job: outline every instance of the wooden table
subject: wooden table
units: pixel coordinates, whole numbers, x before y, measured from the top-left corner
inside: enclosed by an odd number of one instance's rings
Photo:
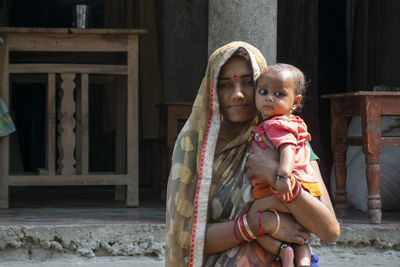
[[[349,93],[324,95],[321,97],[331,99],[332,141],[332,148],[334,159],[334,172],[336,184],[336,194],[335,198],[338,217],[342,217],[346,215],[346,153],[348,145],[362,146],[365,155],[366,169],[366,175],[368,191],[368,218],[371,223],[380,223],[382,214],[381,211],[381,200],[379,187],[380,179],[380,155],[382,146],[396,146],[400,145],[400,137],[381,137],[381,130],[380,121],[382,115],[400,115],[400,92],[382,92],[361,91]],[[362,120],[362,137],[347,137],[348,116],[361,116]]]
[[[0,207],[8,207],[8,186],[71,185],[115,185],[126,186],[126,206],[138,206],[139,202],[138,181],[138,120],[138,39],[140,34],[144,34],[146,30],[122,29],[83,29],[61,28],[22,28],[0,27],[0,35],[3,41],[0,45],[0,96],[9,106],[10,84],[10,74],[47,74],[46,135],[46,169],[35,175],[14,175],[9,173],[9,138],[0,138]],[[89,115],[88,107],[89,103],[89,76],[93,74],[104,74],[122,76],[126,77],[125,89],[121,100],[126,103],[119,105],[117,125],[121,125],[121,120],[124,125],[117,127],[116,138],[124,142],[118,146],[123,147],[124,157],[116,159],[116,162],[122,162],[127,165],[122,172],[117,171],[105,174],[89,173],[89,137],[88,133]],[[39,58],[35,61],[27,63],[12,63],[10,54],[19,52],[35,54],[39,52],[58,53],[78,53],[84,55],[90,52],[123,53],[125,58],[123,64],[99,64],[88,62],[71,63],[59,62],[54,58],[49,61],[43,62],[43,58]],[[60,96],[56,96],[56,86],[57,80],[61,91]]]

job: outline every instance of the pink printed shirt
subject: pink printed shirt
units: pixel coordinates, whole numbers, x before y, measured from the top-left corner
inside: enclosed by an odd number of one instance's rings
[[[311,137],[307,130],[307,126],[300,117],[292,115],[286,115],[282,116],[277,116],[262,122],[252,130],[252,138],[259,143],[262,148],[267,149],[266,145],[262,140],[261,136],[263,135],[267,137],[277,149],[284,144],[292,144],[296,146],[295,162],[292,174],[293,177],[301,181],[308,182],[317,182],[310,161],[310,148],[307,146],[306,141],[310,141]]]

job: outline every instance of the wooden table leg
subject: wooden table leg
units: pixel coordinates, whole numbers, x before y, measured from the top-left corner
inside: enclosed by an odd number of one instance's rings
[[[346,140],[347,132],[347,118],[343,116],[338,115],[341,109],[340,104],[333,99],[331,103],[332,125],[332,146],[334,165],[334,171],[336,186],[336,193],[335,197],[336,207],[336,212],[338,217],[345,217],[346,215],[347,198],[346,187],[346,158],[347,144]]]
[[[380,181],[380,166],[381,140],[380,117],[380,103],[377,101],[371,101],[374,97],[367,97],[363,103],[362,118],[363,151],[365,155],[366,169],[366,175],[368,191],[368,218],[371,224],[372,223],[380,224],[382,215],[381,208],[381,200],[379,187]]]

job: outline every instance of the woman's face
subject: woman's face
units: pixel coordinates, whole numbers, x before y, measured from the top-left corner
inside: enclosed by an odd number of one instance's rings
[[[221,69],[218,79],[217,88],[218,86],[218,95],[220,103],[220,108],[225,120],[234,123],[244,123],[254,118],[256,111],[254,101],[254,87],[253,74],[250,61],[240,56],[233,56],[227,61]]]

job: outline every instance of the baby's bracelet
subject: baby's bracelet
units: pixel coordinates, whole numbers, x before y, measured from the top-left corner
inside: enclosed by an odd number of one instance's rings
[[[280,179],[291,179],[291,176],[288,176],[276,174],[275,177],[277,180]]]

